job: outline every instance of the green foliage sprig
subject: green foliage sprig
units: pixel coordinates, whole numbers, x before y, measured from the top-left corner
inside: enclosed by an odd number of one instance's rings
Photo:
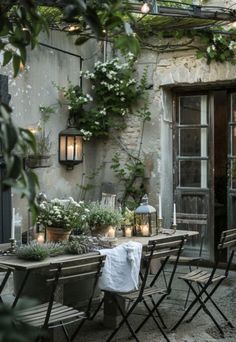
[[[83,235],[78,235],[80,236],[72,236],[70,237],[68,242],[65,246],[65,249],[66,253],[71,254],[82,254],[87,253],[91,250],[90,249],[91,242],[88,237]]]
[[[17,249],[16,254],[18,258],[27,260],[38,261],[43,260],[50,256],[52,257],[55,256],[64,254],[65,250],[65,246],[63,244],[59,243],[49,242],[43,244],[39,244],[37,241],[33,241],[28,244],[20,247]]]
[[[90,80],[92,85],[93,97],[88,94],[83,94],[82,89],[77,85],[73,86],[70,82],[68,88],[56,86],[62,91],[67,102],[69,113],[69,121],[73,121],[80,130],[86,140],[93,136],[107,136],[111,128],[118,130],[122,129],[126,127],[126,116],[135,112],[132,107],[143,100],[143,108],[137,111],[138,115],[145,114],[147,119],[150,114],[148,111],[144,96],[146,84],[147,73],[145,71],[139,83],[134,77],[134,68],[135,58],[133,54],[129,53],[123,63],[118,57],[105,62],[100,62],[95,63],[94,72],[86,71],[82,72],[83,77]],[[85,106],[89,104],[91,106]]]
[[[120,212],[111,208],[103,206],[98,203],[91,202],[88,207],[89,211],[86,216],[86,220],[90,229],[94,229],[96,225],[105,225],[120,226],[122,220],[122,216]]]
[[[111,167],[114,171],[119,180],[124,187],[124,191],[120,200],[122,208],[128,207],[130,209],[134,209],[140,203],[141,199],[145,193],[145,188],[143,179],[144,177],[144,162],[139,158],[135,158],[131,156],[129,157],[128,161],[123,164],[121,163],[120,154],[116,153],[112,159],[112,163]]]
[[[4,104],[0,104],[0,139],[2,146],[2,152],[4,161],[7,169],[3,175],[3,185],[6,187],[13,187],[15,191],[20,193],[22,197],[26,197],[31,207],[33,217],[35,217],[37,212],[37,207],[34,200],[38,184],[38,179],[35,173],[30,170],[24,169],[22,156],[26,155],[29,148],[34,153],[36,153],[36,143],[34,135],[29,130],[15,126],[12,120],[10,107]]]

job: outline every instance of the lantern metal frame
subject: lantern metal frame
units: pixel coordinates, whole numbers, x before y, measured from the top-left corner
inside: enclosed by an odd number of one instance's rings
[[[157,218],[157,213],[156,209],[152,206],[148,204],[148,196],[144,195],[142,199],[142,201],[140,205],[134,212],[134,235],[143,236],[151,236],[156,235],[158,231]],[[148,230],[147,234],[142,233],[142,226],[146,225],[145,226],[149,225],[147,226]],[[143,224],[144,220],[145,218],[145,224]]]
[[[74,168],[74,166],[79,164],[83,162],[83,139],[80,130],[75,127],[68,126],[67,128],[59,132],[58,139],[58,160],[60,164],[64,164],[68,170],[70,170]],[[71,136],[73,140],[72,151],[72,158],[68,159],[68,141]],[[61,140],[64,136],[65,142],[64,150],[65,156],[64,160],[62,157],[62,142]],[[78,147],[76,146],[78,142],[78,137],[81,148],[80,146],[80,150],[79,157],[76,152]]]

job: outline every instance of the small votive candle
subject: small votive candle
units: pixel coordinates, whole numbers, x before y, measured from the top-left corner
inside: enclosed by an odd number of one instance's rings
[[[133,228],[128,226],[124,228],[124,233],[125,237],[132,237],[133,229]]]
[[[110,238],[115,238],[115,233],[116,231],[114,227],[110,227],[108,231],[107,236]]]
[[[45,239],[44,238],[44,233],[38,233],[37,237],[37,241],[39,244],[43,244]]]
[[[145,225],[141,225],[141,226],[140,229],[141,227],[141,232],[142,236],[149,236],[149,228],[148,224],[143,224]]]

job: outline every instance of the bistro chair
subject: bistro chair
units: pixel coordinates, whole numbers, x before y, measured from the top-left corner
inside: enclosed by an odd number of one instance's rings
[[[150,240],[143,256],[143,265],[144,263],[142,274],[140,271],[140,280],[141,278],[139,289],[126,293],[117,293],[109,292],[109,293],[122,317],[121,321],[108,338],[107,342],[111,341],[123,325],[126,324],[131,334],[136,341],[140,341],[139,340],[136,334],[148,320],[151,317],[166,340],[169,341],[167,336],[162,327],[166,328],[163,318],[160,313],[158,308],[164,299],[171,291],[171,285],[177,265],[179,256],[183,249],[184,244],[186,240],[186,236],[168,236],[170,237],[159,240]],[[173,270],[167,288],[160,288],[156,286],[158,278],[170,255],[177,255],[176,262],[173,266]],[[133,313],[139,303],[143,303],[147,310],[147,314],[141,324],[134,330],[131,326],[129,322],[130,315]],[[151,261],[157,258],[160,258],[165,256],[166,262],[163,262],[160,268],[149,285],[147,285],[148,276],[150,272],[150,267]],[[120,303],[125,301],[128,305],[125,313]],[[155,301],[156,295],[160,298]],[[156,318],[155,313],[157,314],[158,319]],[[151,306],[148,302],[151,301]]]
[[[177,267],[176,274],[188,273],[192,271],[193,269],[198,268],[202,259],[202,255],[205,238],[206,234],[207,220],[207,214],[179,213],[176,213],[176,221],[178,225],[185,230],[197,230],[199,233],[199,248],[194,250],[194,254],[192,250],[190,254],[186,247],[183,254],[179,257],[178,266],[181,266],[181,272]],[[183,308],[185,310],[187,306],[189,300],[190,292],[190,288],[188,288]],[[171,256],[168,261],[168,263],[174,263],[177,256]],[[166,286],[167,285],[166,274],[167,270],[163,269],[163,275]]]
[[[57,327],[61,327],[68,342],[73,341],[82,326],[87,319],[89,319],[93,296],[95,291],[98,279],[101,274],[101,272],[104,262],[105,257],[101,255],[92,256],[87,256],[80,259],[78,258],[67,261],[51,263],[49,267],[44,269],[47,284],[50,286],[50,292],[49,301],[46,303],[40,304],[30,308],[22,310],[18,313],[17,319],[19,322],[23,322],[33,326],[45,329],[52,329]],[[80,311],[79,309],[64,305],[57,301],[56,300],[61,286],[67,282],[76,281],[90,278],[93,283],[92,291],[86,311]],[[76,322],[77,321],[81,321],[80,323],[70,338],[66,325]]]
[[[188,307],[184,313],[171,330],[174,330],[180,325],[191,310],[195,309],[190,318],[186,321],[189,322],[194,318],[202,310],[209,316],[216,326],[220,333],[221,337],[224,337],[224,333],[221,327],[209,309],[207,305],[210,302],[216,310],[224,320],[230,327],[234,327],[230,321],[215,302],[212,298],[213,295],[217,289],[221,284],[228,276],[229,271],[233,258],[235,250],[236,244],[236,228],[231,230],[227,230],[222,232],[220,242],[218,245],[218,252],[217,259],[211,271],[209,272],[205,270],[197,269],[185,275],[178,277],[183,280],[187,284],[194,296],[194,300],[192,302]],[[216,272],[220,260],[220,256],[226,248],[231,248],[231,252],[226,266],[224,274],[219,274]],[[197,288],[194,286],[197,285]]]

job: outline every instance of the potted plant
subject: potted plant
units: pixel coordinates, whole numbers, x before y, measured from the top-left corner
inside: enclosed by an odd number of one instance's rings
[[[86,219],[88,226],[90,229],[92,234],[95,235],[100,234],[109,237],[115,237],[115,232],[116,228],[120,226],[122,220],[122,216],[120,212],[111,208],[104,206],[98,203],[91,203],[88,208],[89,210],[86,215]]]
[[[69,199],[63,201],[58,199],[54,199],[49,202],[45,201],[40,204],[40,212],[37,218],[37,224],[47,230],[47,241],[56,241],[67,240],[72,230],[75,229],[80,228],[81,231],[85,225],[86,211],[87,209],[83,202],[77,202],[70,196]]]
[[[51,113],[55,113],[53,108],[49,106],[49,107],[40,106],[39,109],[41,113],[41,119],[38,124],[37,128],[33,128],[29,130],[33,133],[35,137],[36,147],[36,153],[34,154],[28,154],[28,155],[26,159],[26,165],[30,168],[35,168],[48,167],[51,165],[50,160],[50,155],[51,145],[52,145],[50,141],[50,131],[47,135],[45,129],[45,125],[48,120]]]

